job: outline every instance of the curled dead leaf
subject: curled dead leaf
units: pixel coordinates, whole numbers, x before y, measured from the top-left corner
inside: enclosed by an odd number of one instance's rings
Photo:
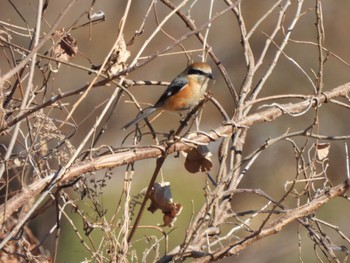
[[[152,188],[149,194],[149,198],[151,199],[151,204],[148,208],[148,212],[149,211],[153,213],[159,208],[164,214],[163,219],[163,226],[173,226],[173,224],[176,220],[178,215],[180,214],[182,209],[182,205],[173,202],[171,191],[170,184],[169,182],[164,182],[160,183],[155,183]]]
[[[319,143],[315,145],[317,156],[319,159],[320,160],[324,160],[328,156],[330,149],[330,144],[328,143]]]
[[[110,77],[114,76],[126,68],[126,62],[130,55],[130,52],[127,50],[125,41],[123,35],[120,35],[119,39],[115,45],[113,49],[113,52],[110,57],[107,63],[106,68],[107,73]]]
[[[196,148],[194,148],[182,153],[184,154],[186,158],[185,163],[185,167],[187,171],[191,173],[204,172],[210,171],[213,165],[211,159],[209,158],[213,155],[212,154],[209,150],[209,148],[205,145],[200,145]]]
[[[73,38],[70,34],[66,34],[66,35],[61,38],[61,39],[56,45],[53,50],[53,56],[57,59],[64,61],[69,61],[76,55],[78,51],[77,40]]]
[[[51,56],[58,60],[63,61],[69,61],[77,54],[78,50],[77,40],[74,38],[68,33],[67,33],[65,28],[60,29],[62,30],[56,30],[55,34],[59,39],[55,45],[53,47],[51,51]],[[60,68],[60,63],[55,61],[56,65],[55,67],[51,65],[51,62],[49,65],[51,71],[54,72],[58,72],[59,66]]]
[[[89,17],[88,17],[91,23],[98,21],[105,21],[106,19],[106,14],[101,10],[98,11],[90,15],[90,14],[89,12]]]

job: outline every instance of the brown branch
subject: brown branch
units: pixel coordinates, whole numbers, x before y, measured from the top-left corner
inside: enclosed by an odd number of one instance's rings
[[[149,198],[149,196],[154,185],[158,175],[165,161],[167,155],[165,155],[157,159],[156,163],[156,167],[154,171],[153,175],[150,181],[144,198],[134,224],[127,239],[127,242],[130,243],[137,228],[138,228],[140,220],[147,202]]]
[[[211,18],[211,19],[200,26],[186,33],[179,38],[170,45],[159,51],[157,51],[146,59],[132,65],[121,71],[117,74],[110,78],[103,79],[93,84],[92,87],[97,87],[104,86],[108,84],[112,81],[117,79],[147,64],[156,58],[161,54],[165,53],[172,49],[183,41],[206,28],[207,26],[226,12],[232,9],[235,5],[226,8]],[[64,98],[79,94],[85,91],[90,86],[90,82],[77,89],[69,91],[53,96],[42,104],[36,106],[29,109],[24,113],[9,121],[3,124],[0,129],[0,133],[10,128],[10,127],[26,118],[33,113],[38,111],[53,104],[58,101]],[[1,76],[0,83],[1,83],[2,78]]]
[[[197,256],[199,252],[206,255],[200,258],[197,262],[210,262],[218,260],[228,256],[236,254],[247,247],[251,244],[261,239],[277,233],[290,223],[300,218],[308,216],[312,214],[316,211],[323,205],[333,199],[337,197],[345,194],[350,187],[350,181],[348,178],[346,181],[336,186],[331,188],[320,195],[310,202],[297,208],[286,210],[284,214],[280,216],[269,224],[267,225],[258,232],[256,232],[242,240],[237,243],[232,243],[219,249],[211,254],[206,253],[202,251],[196,251]],[[168,260],[177,254],[170,253],[164,256],[163,258]],[[187,250],[186,257],[193,256],[194,252],[188,251]],[[159,262],[164,262],[162,258]]]
[[[10,79],[10,78],[20,70],[25,67],[25,66],[40,49],[51,37],[54,32],[57,28],[64,17],[74,4],[75,4],[76,0],[72,1],[70,1],[67,5],[60,13],[54,24],[52,25],[50,30],[41,40],[31,51],[24,59],[13,68],[0,77],[0,83],[3,83]]]
[[[190,139],[194,143],[207,144],[220,138],[228,136],[235,132],[236,126],[250,127],[256,124],[274,120],[282,116],[288,112],[288,114],[297,114],[304,111],[309,108],[311,103],[313,107],[318,106],[329,101],[330,99],[338,97],[346,97],[350,92],[350,82],[314,97],[310,96],[308,101],[304,101],[298,103],[282,104],[278,107],[272,107],[268,109],[257,112],[237,121],[234,125],[230,125],[226,124],[205,134],[200,134]],[[132,148],[119,149],[116,153],[91,159],[87,161],[77,163],[69,169],[62,177],[59,184],[67,184],[73,182],[79,178],[82,174],[108,168],[111,168],[128,164],[140,160],[152,158],[158,158],[166,152],[168,154],[179,151],[186,151],[193,147],[193,145],[179,141],[169,147],[165,144],[156,146],[148,146]],[[19,193],[0,206],[0,224],[3,224],[13,213],[17,211],[32,198],[38,196],[41,192],[48,184],[52,178],[50,176],[37,181],[27,187],[23,188]]]
[[[234,103],[237,104],[238,102],[238,95],[230,78],[226,69],[223,65],[222,63],[216,55],[211,47],[206,42],[206,47],[208,50],[209,55],[210,55],[214,62],[217,66],[221,73],[233,98]],[[175,13],[183,20],[187,27],[194,31],[197,28],[191,17],[187,16],[185,13],[180,10],[179,10]],[[162,0],[163,3],[171,9],[174,10],[176,7],[173,3],[168,0]],[[204,38],[202,34],[201,34],[199,30],[196,34],[197,37],[202,44],[204,44]],[[229,4],[229,9],[233,9],[240,1],[236,1],[236,3],[232,4],[234,3]]]

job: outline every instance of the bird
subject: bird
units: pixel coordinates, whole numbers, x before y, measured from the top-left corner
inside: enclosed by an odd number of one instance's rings
[[[194,62],[188,66],[185,70],[172,80],[172,81],[154,105],[143,110],[138,116],[123,127],[124,130],[144,119],[157,110],[176,111],[184,111],[193,108],[203,97],[207,89],[208,83],[210,79],[213,79],[212,70],[209,64],[202,62]]]

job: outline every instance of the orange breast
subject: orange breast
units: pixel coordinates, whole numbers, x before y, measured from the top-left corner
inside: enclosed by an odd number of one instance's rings
[[[174,95],[172,97],[168,98],[162,108],[169,111],[177,111],[186,110],[191,108],[197,104],[198,102],[203,96],[206,90],[207,85],[207,81],[201,84],[196,81],[196,77],[188,76],[189,82],[189,84],[184,88]]]
[[[188,84],[186,87],[181,90],[176,94],[169,98],[167,100],[163,107],[165,110],[172,111],[178,111],[185,110],[191,108],[196,102],[194,97],[193,99],[193,90],[189,88]]]

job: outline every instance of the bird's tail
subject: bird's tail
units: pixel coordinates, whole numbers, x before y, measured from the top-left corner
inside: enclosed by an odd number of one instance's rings
[[[134,119],[125,125],[122,129],[125,130],[129,128],[131,126],[137,123],[143,119],[147,117],[155,111],[158,109],[154,107],[150,107],[148,108],[147,108]]]

